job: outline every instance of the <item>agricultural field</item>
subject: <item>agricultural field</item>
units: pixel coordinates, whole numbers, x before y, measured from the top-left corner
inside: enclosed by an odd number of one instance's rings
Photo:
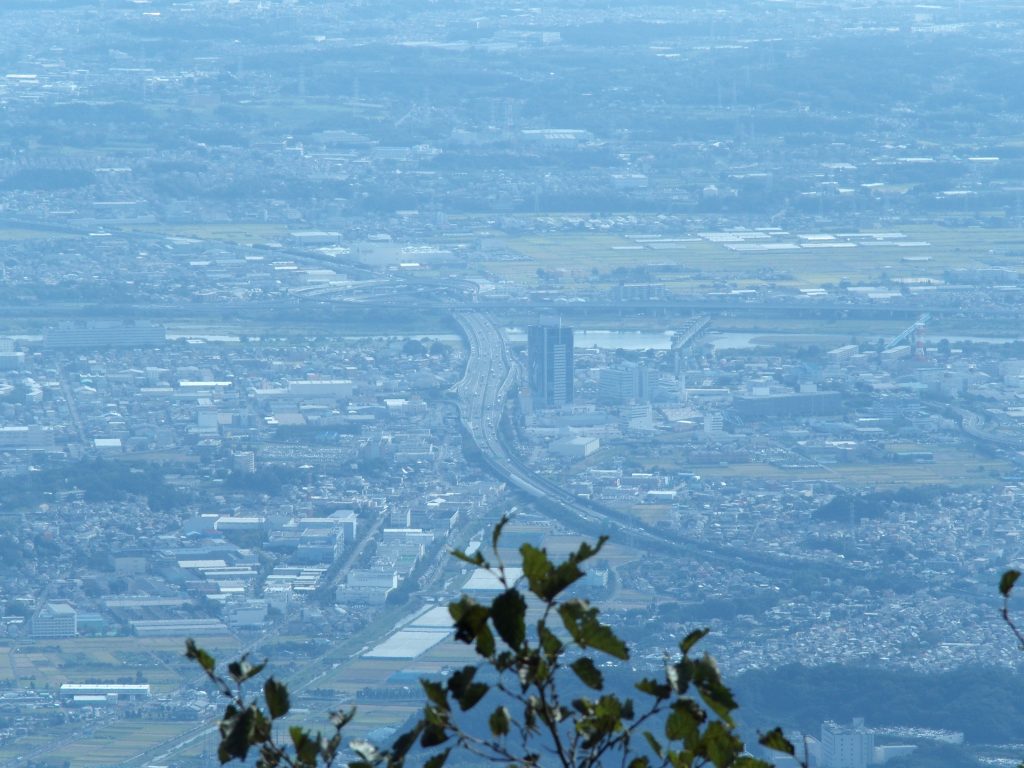
[[[175,721],[136,721],[128,720],[115,722],[97,727],[87,738],[71,743],[48,754],[48,760],[58,764],[66,762],[72,768],[118,764],[134,757],[153,747],[187,732],[195,727],[195,723]]]
[[[0,227],[0,242],[6,242],[25,241],[39,239],[71,239],[81,237],[73,233],[59,232],[53,232],[44,230],[13,228],[6,228]]]
[[[276,240],[287,235],[288,230],[285,226],[277,224],[247,223],[238,223],[225,224],[182,224],[132,225],[121,228],[126,232],[135,232],[172,237],[188,238],[244,244],[261,243]]]
[[[713,231],[647,238],[595,233],[548,234],[509,238],[500,242],[517,259],[497,258],[480,262],[480,266],[499,278],[531,287],[544,283],[543,277],[568,282],[586,280],[597,286],[617,284],[613,270],[643,268],[672,288],[685,289],[725,282],[740,288],[768,283],[793,288],[815,288],[844,281],[867,286],[885,279],[916,281],[940,280],[948,269],[1004,266],[1011,262],[1019,263],[1024,246],[1024,232],[1010,229],[948,229],[936,226],[910,226],[886,231],[850,232]]]
[[[990,483],[993,477],[1013,470],[1010,462],[982,457],[965,450],[934,448],[935,459],[932,463],[839,464],[803,467],[784,467],[767,464],[735,464],[724,467],[704,466],[692,469],[705,478],[725,481],[730,480],[784,481],[789,483],[812,482],[826,482],[837,483],[852,490],[880,490],[929,485],[973,485]]]
[[[0,643],[0,680],[10,685],[23,686],[32,681],[31,687],[40,690],[54,689],[66,682],[82,682],[88,680],[111,682],[122,680],[134,682],[136,674],[141,672],[156,694],[172,692],[194,676],[194,668],[184,657],[184,641],[180,638],[81,637],[63,640],[26,641]],[[199,640],[200,644],[216,655],[229,656],[238,651],[238,644],[233,638],[217,637]]]

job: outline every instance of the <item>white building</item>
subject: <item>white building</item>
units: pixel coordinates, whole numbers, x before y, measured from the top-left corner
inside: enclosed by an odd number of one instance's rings
[[[393,570],[352,569],[347,576],[345,585],[338,587],[335,594],[337,603],[342,604],[358,603],[373,605],[383,605],[391,591],[397,588],[399,583],[399,575]]]
[[[223,617],[226,624],[232,628],[250,628],[255,629],[260,628],[265,624],[268,611],[268,604],[266,600],[258,599],[242,599],[240,600],[230,600],[225,603],[223,609]]]
[[[707,436],[718,436],[723,433],[724,423],[723,414],[720,412],[708,412],[704,414],[703,427],[703,433]]]
[[[30,633],[33,638],[42,639],[54,639],[76,637],[78,612],[67,602],[51,602],[45,604],[32,618],[30,624]]]
[[[585,458],[597,451],[600,447],[600,440],[595,437],[573,437],[555,441],[550,444],[549,449],[553,454],[572,460],[579,460]]]
[[[121,701],[135,701],[149,699],[151,692],[149,684],[119,684],[99,683],[89,684],[65,683],[61,685],[59,694],[61,702],[65,704],[86,705],[109,704]]]
[[[874,761],[874,732],[864,726],[864,718],[854,718],[852,725],[840,725],[829,720],[822,724],[821,732],[822,768],[865,768]]]
[[[323,380],[294,380],[288,382],[287,390],[289,395],[304,397],[322,397],[346,399],[352,397],[354,386],[352,380],[337,379]]]

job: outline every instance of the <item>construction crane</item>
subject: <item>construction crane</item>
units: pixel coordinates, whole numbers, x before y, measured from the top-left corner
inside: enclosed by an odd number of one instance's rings
[[[923,356],[923,332],[926,324],[931,318],[930,314],[924,313],[914,323],[888,342],[883,349],[888,350],[894,348],[913,335],[918,348],[915,354],[920,357]]]

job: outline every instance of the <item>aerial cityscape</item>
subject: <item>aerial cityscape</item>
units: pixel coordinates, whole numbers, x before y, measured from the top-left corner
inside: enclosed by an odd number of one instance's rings
[[[190,637],[221,658],[265,658],[291,689],[290,721],[312,725],[343,704],[358,707],[348,734],[386,745],[422,707],[421,679],[447,679],[474,655],[454,634],[447,604],[462,595],[491,599],[505,587],[452,552],[483,552],[503,515],[503,562],[521,574],[524,542],[564,557],[585,541],[610,538],[574,587],[630,645],[631,657],[604,674],[656,673],[689,630],[710,627],[705,643],[738,695],[738,728],[749,737],[781,724],[816,768],[1019,765],[1024,657],[999,614],[998,573],[1024,561],[1024,89],[1024,7],[1009,2],[744,0],[726,4],[574,1],[529,8],[483,0],[3,0],[0,24],[0,766],[218,766],[218,694],[183,652]],[[800,760],[760,752],[755,756],[791,768]]]

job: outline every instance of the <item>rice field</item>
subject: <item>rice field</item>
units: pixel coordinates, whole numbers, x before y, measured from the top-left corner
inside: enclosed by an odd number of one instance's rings
[[[195,723],[166,721],[120,721],[96,728],[86,739],[76,741],[49,753],[47,757],[50,762],[62,763],[67,761],[72,768],[85,768],[94,766],[118,764],[168,740],[185,733],[195,727]]]
[[[64,640],[29,641],[23,639],[0,642],[0,679],[21,688],[30,685],[37,690],[55,689],[63,683],[90,680],[111,682],[133,677],[140,671],[155,694],[173,691],[195,676],[196,667],[184,658],[184,640],[179,638],[93,637],[80,637]],[[199,639],[200,644],[216,656],[228,656],[238,651],[237,641],[229,637]]]

